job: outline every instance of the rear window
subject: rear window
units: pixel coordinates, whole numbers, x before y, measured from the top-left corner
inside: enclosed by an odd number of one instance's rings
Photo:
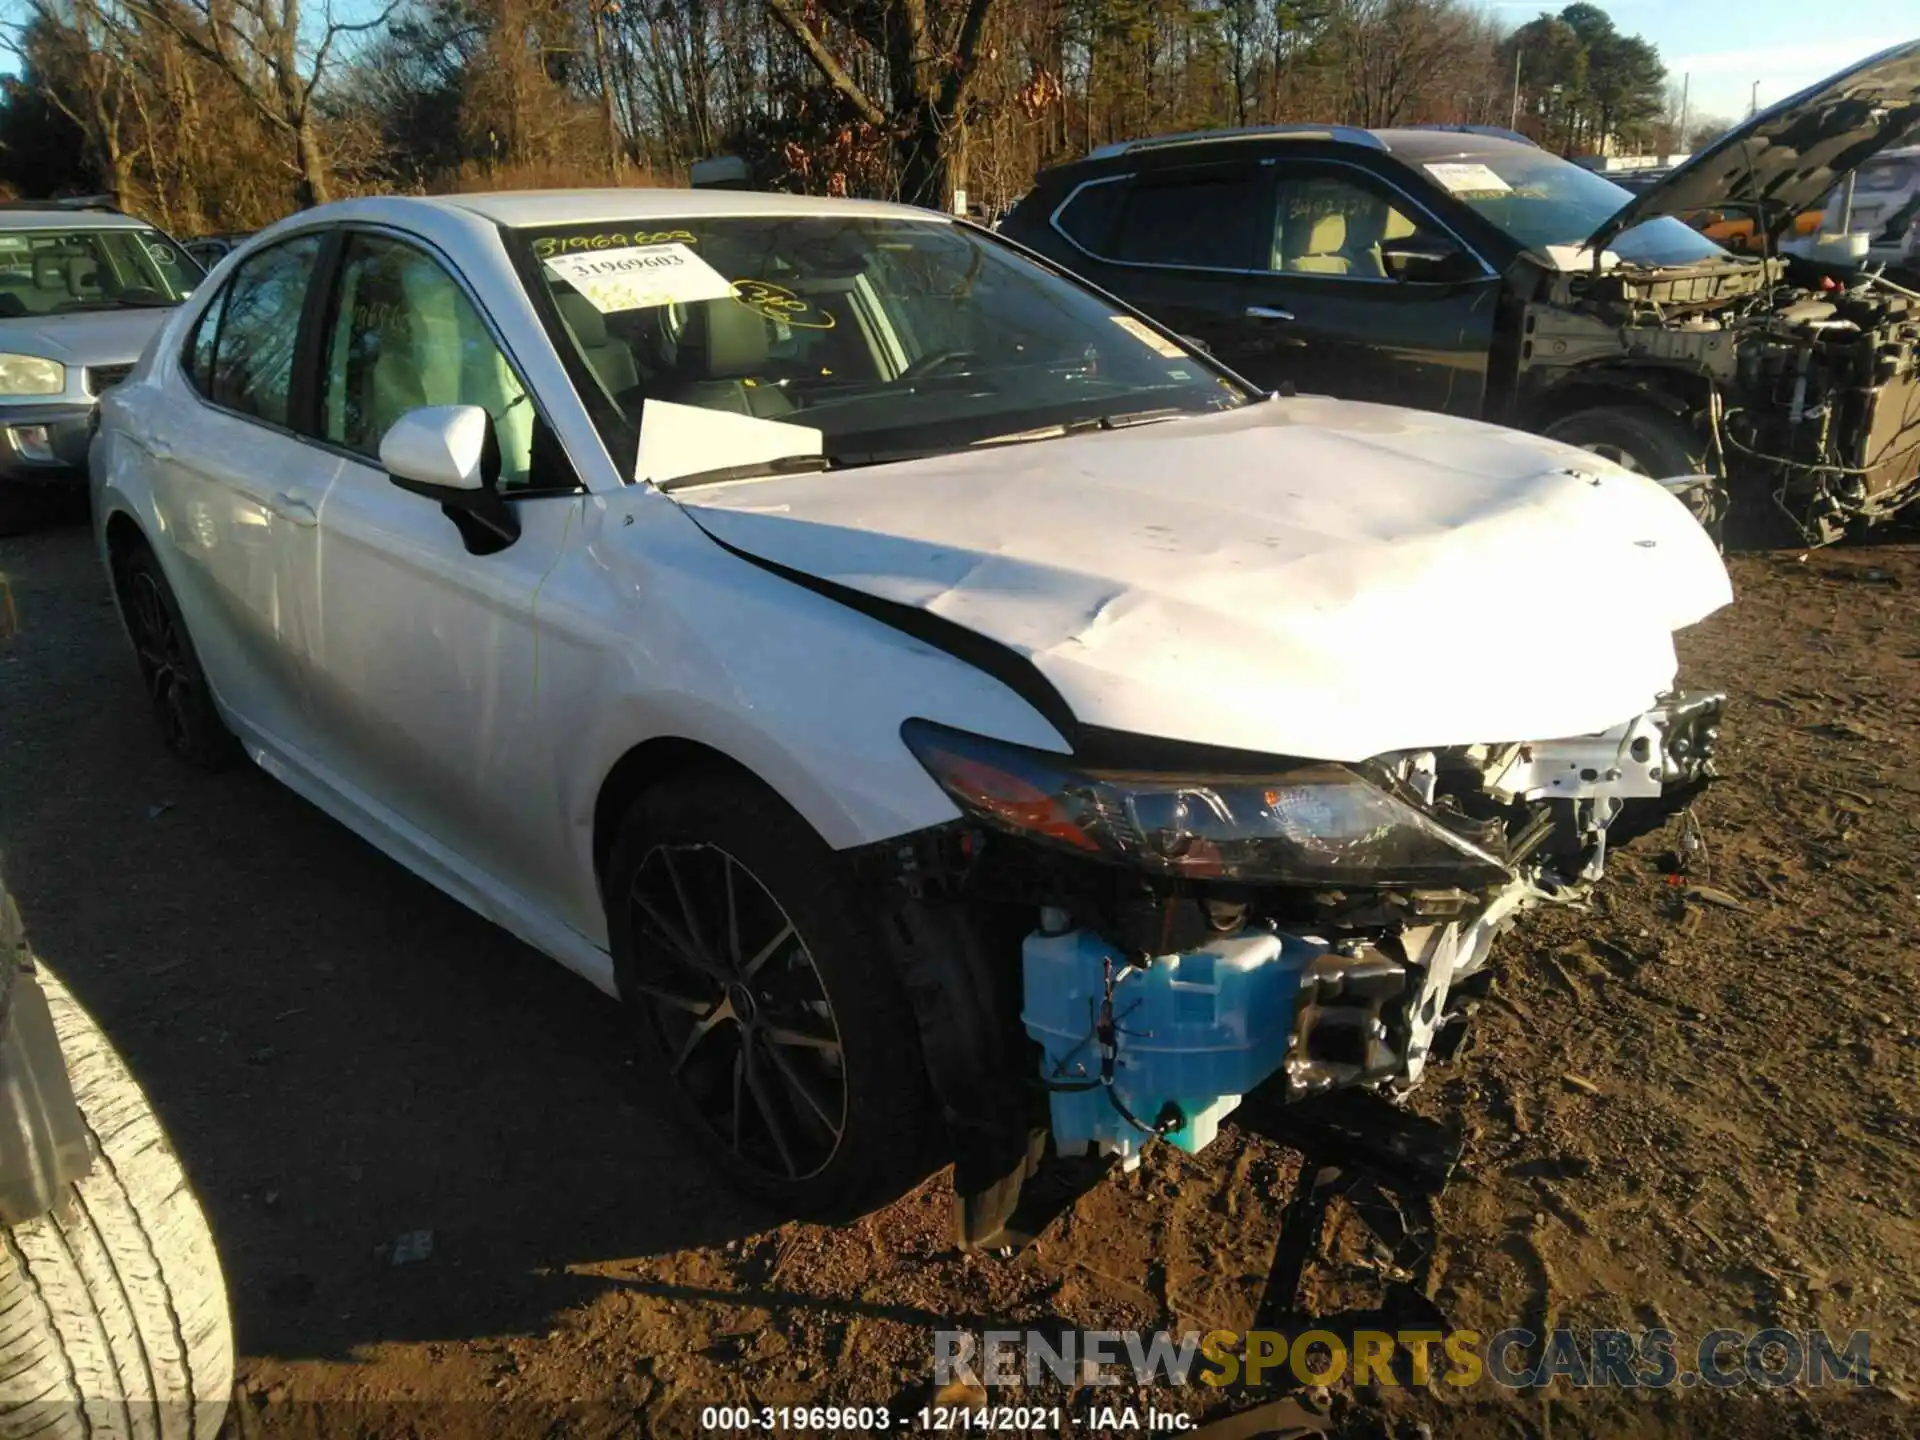
[[[1090,253],[1097,254],[1109,253],[1107,244],[1126,189],[1124,180],[1107,180],[1087,184],[1075,192],[1057,218],[1058,227],[1072,240]]]
[[[1258,174],[1251,169],[1208,169],[1135,177],[1128,192],[1108,253],[1118,261],[1216,269],[1248,269],[1254,257],[1255,220],[1260,211]]]

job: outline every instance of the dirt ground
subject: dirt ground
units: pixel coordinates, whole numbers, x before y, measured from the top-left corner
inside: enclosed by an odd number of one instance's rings
[[[947,1254],[947,1188],[938,1176],[863,1222],[836,1229],[777,1223],[716,1185],[634,1084],[611,1003],[393,865],[259,772],[191,775],[159,750],[85,535],[70,529],[0,543],[21,633],[0,647],[0,848],[33,938],[147,1083],[209,1211],[227,1270],[243,1362],[243,1435],[696,1434],[706,1404],[920,1404],[938,1328],[1244,1328],[1262,1289],[1296,1155],[1236,1128],[1197,1158],[1159,1147],[1135,1175],[1101,1182],[1017,1258]],[[1348,1435],[1904,1435],[1920,1424],[1920,947],[1920,547],[1892,544],[1736,559],[1737,605],[1682,639],[1687,682],[1731,691],[1721,784],[1697,807],[1708,872],[1669,883],[1670,832],[1619,855],[1594,913],[1535,914],[1500,950],[1500,978],[1465,1052],[1418,1095],[1416,1109],[1464,1127],[1463,1172],[1441,1199],[1431,1296],[1456,1327],[1593,1326],[1871,1331],[1876,1385],[1866,1388],[1662,1392],[1341,1389],[1312,1399]],[[1606,577],[1552,577],[1569,624],[1606,624]],[[1196,1413],[1245,1407],[1255,1398],[1188,1391],[1099,1395]],[[1329,1304],[1372,1278],[1358,1261],[1317,1268],[1312,1299]],[[396,1265],[395,1245],[412,1231],[431,1231],[431,1254]]]

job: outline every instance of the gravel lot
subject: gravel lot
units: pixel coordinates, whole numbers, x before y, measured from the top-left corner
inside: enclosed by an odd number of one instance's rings
[[[934,1329],[954,1324],[1244,1327],[1260,1292],[1295,1156],[1236,1131],[1196,1159],[1161,1148],[1135,1176],[1103,1182],[1015,1260],[946,1254],[946,1189],[937,1177],[861,1223],[835,1230],[775,1223],[710,1180],[632,1081],[612,1004],[418,881],[257,771],[192,775],[159,750],[86,535],[64,530],[0,542],[21,633],[0,645],[0,850],[33,938],[148,1086],[210,1213],[229,1277],[243,1362],[243,1433],[400,1435],[695,1433],[702,1403],[920,1403]],[[1591,1325],[1872,1330],[1878,1384],[1868,1390],[1660,1394],[1340,1391],[1329,1402],[1342,1433],[1568,1435],[1911,1435],[1920,1391],[1920,984],[1920,550],[1892,544],[1736,560],[1737,606],[1685,638],[1686,680],[1732,691],[1724,782],[1698,807],[1711,872],[1669,884],[1658,835],[1621,857],[1595,914],[1540,916],[1502,948],[1502,976],[1472,1045],[1417,1101],[1466,1128],[1465,1175],[1443,1198],[1433,1296],[1458,1326]],[[1557,577],[1555,604],[1604,624],[1605,577]],[[1369,1277],[1349,1263],[1315,1272],[1328,1308]],[[393,1246],[430,1230],[431,1254],[396,1266]],[[1168,1409],[1225,1404],[1190,1392],[1155,1397]]]

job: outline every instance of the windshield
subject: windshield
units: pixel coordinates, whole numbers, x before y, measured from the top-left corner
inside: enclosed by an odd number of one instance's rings
[[[1546,255],[1549,247],[1581,247],[1604,222],[1635,197],[1627,190],[1589,170],[1548,153],[1517,147],[1476,153],[1467,161],[1433,162],[1424,166],[1432,177],[1470,207],[1527,248]],[[1610,241],[1606,249],[1630,264],[1683,265],[1730,258],[1730,253],[1674,217],[1659,217],[1632,227]]]
[[[189,294],[203,272],[176,244],[151,229],[93,228],[67,231],[45,229],[0,232],[0,318],[94,310],[175,304]]]
[[[640,429],[641,479],[656,480],[790,457],[815,457],[818,464],[856,464],[1235,406],[1252,397],[1181,346],[1087,291],[974,231],[941,221],[829,215],[733,216],[519,232],[558,311],[562,353],[572,349],[622,421]],[[650,434],[671,421],[685,438],[673,446],[652,443]]]

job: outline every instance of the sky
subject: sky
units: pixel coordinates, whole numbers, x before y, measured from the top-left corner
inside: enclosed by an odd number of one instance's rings
[[[1596,0],[1622,32],[1637,33],[1656,45],[1674,81],[1690,74],[1689,112],[1735,119],[1746,116],[1758,81],[1758,105],[1763,109],[1853,62],[1899,42],[1920,37],[1920,5],[1913,0],[1830,0],[1822,6],[1803,0]],[[1487,8],[1505,25],[1519,25],[1545,10],[1557,13],[1564,3],[1541,4],[1539,0],[1488,0]]]

